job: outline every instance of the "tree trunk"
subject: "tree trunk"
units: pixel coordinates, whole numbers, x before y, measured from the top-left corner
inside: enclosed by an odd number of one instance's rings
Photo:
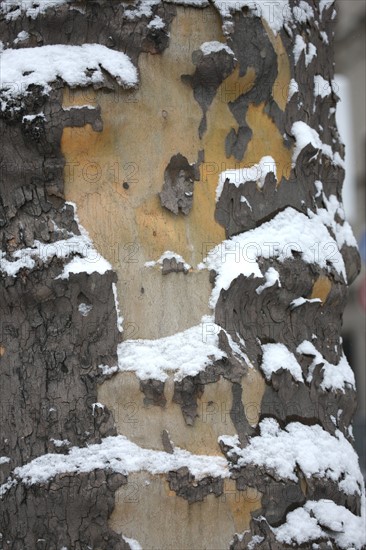
[[[335,125],[336,93],[332,45],[336,12],[332,0],[207,2],[140,2],[135,5],[112,2],[65,0],[19,2],[11,0],[1,2],[1,114],[0,277],[1,281],[0,386],[2,431],[0,443],[1,549],[207,549],[362,548],[365,543],[364,485],[353,446],[352,421],[356,406],[354,377],[342,350],[340,333],[348,286],[360,271],[357,245],[344,215],[341,198],[344,150]]]

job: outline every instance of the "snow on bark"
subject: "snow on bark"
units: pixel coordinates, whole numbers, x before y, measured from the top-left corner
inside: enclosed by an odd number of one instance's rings
[[[278,344],[266,344],[262,346],[263,354],[261,368],[265,375],[267,380],[271,379],[273,373],[274,373],[281,369],[288,369],[291,373],[294,379],[299,382],[303,382],[303,378],[301,366],[300,366],[293,353],[290,352],[284,344],[276,343]]]
[[[104,438],[100,444],[96,444],[85,447],[71,447],[67,454],[45,454],[22,466],[14,469],[12,476],[4,485],[0,487],[0,495],[4,495],[13,483],[22,483],[26,485],[43,484],[60,474],[83,473],[99,469],[105,469],[125,475],[135,472],[146,471],[154,475],[166,473],[184,467],[188,468],[191,474],[198,480],[208,476],[225,478],[229,476],[228,464],[225,458],[217,456],[201,455],[195,455],[183,449],[175,447],[173,453],[142,448],[128,440],[125,436],[117,436]]]
[[[84,272],[90,274],[96,272],[102,274],[112,270],[112,266],[96,250],[86,230],[78,223],[80,235],[69,232],[69,238],[58,240],[52,243],[44,243],[35,239],[33,247],[22,248],[14,251],[10,260],[6,259],[4,252],[0,252],[0,269],[3,274],[12,277],[17,277],[21,269],[40,269],[54,258],[65,259],[71,258],[69,262],[65,264],[62,272],[57,278],[64,279],[68,279],[70,275]],[[73,205],[75,212],[75,219],[78,222],[75,205]]]
[[[0,53],[1,73],[0,87],[2,110],[6,109],[6,101],[26,94],[31,86],[40,86],[44,93],[50,93],[51,85],[57,78],[61,78],[69,87],[101,85],[104,81],[103,69],[116,79],[119,85],[126,87],[134,87],[138,82],[137,70],[127,55],[122,52],[116,51],[99,44],[84,44],[80,46],[60,45],[49,45],[32,48],[6,49]]]
[[[246,465],[253,464],[263,468],[280,479],[298,480],[298,468],[308,480],[313,476],[320,478],[326,478],[337,483],[341,491],[348,495],[362,495],[364,484],[358,461],[358,457],[353,447],[338,429],[333,436],[318,425],[308,426],[298,422],[289,423],[283,430],[274,418],[265,418],[259,425],[261,435],[250,438],[249,444],[244,448],[238,447],[238,439],[227,436],[221,439],[226,445],[231,447],[227,457],[234,456],[238,457],[235,468],[245,467]]]
[[[286,522],[278,528],[272,528],[278,542],[289,544],[301,544],[329,537],[335,541],[340,548],[350,550],[350,548],[357,550],[362,550],[366,536],[365,529],[366,522],[365,505],[365,498],[363,495],[362,500],[362,512],[360,516],[353,515],[346,507],[338,505],[332,501],[323,499],[316,501],[308,501],[304,506],[293,511],[287,514]],[[314,544],[313,548],[318,547]]]
[[[101,442],[83,447],[74,445],[63,454],[47,453],[15,469],[0,489],[4,496],[18,484],[26,487],[46,483],[59,474],[81,474],[102,470],[124,474],[143,471],[158,475],[185,468],[199,481],[207,476],[225,478],[240,470],[253,465],[259,473],[253,484],[260,483],[263,471],[279,481],[298,483],[301,476],[311,484],[319,480],[335,483],[342,494],[360,498],[362,505],[361,517],[331,500],[309,500],[282,518],[282,525],[270,528],[277,540],[284,544],[299,544],[330,537],[341,548],[361,548],[365,537],[362,529],[365,513],[363,482],[355,452],[346,437],[351,432],[350,427],[330,433],[322,426],[295,422],[280,423],[276,418],[266,418],[259,423],[260,436],[252,430],[237,402],[230,413],[246,434],[239,436],[222,436],[219,442],[228,448],[226,457],[197,455],[176,447],[170,453],[141,448],[123,436],[101,437]],[[212,250],[201,266],[217,273],[209,305],[214,309],[222,292],[227,290],[242,275],[255,300],[281,296],[278,292],[287,292],[287,280],[282,275],[282,266],[297,260],[344,286],[347,282],[345,262],[339,249],[357,246],[351,230],[344,218],[343,208],[334,192],[324,192],[321,175],[316,175],[317,205],[291,208],[285,200],[278,210],[255,220],[254,229],[239,232]],[[134,372],[142,382],[152,379],[164,382],[172,373],[176,384],[196,376],[216,361],[226,360],[230,366],[239,357],[255,372],[254,362],[267,381],[266,388],[273,390],[271,377],[287,376],[299,391],[306,390],[318,374],[314,367],[319,365],[322,378],[314,392],[338,396],[354,390],[354,375],[344,355],[334,365],[307,339],[291,349],[281,342],[262,343],[257,337],[255,353],[251,354],[239,332],[223,330],[214,317],[205,317],[200,324],[177,334],[157,340],[127,340],[118,345],[118,365],[98,365],[102,374],[111,375],[117,372]],[[309,144],[318,151],[313,158],[322,163],[321,154],[331,160],[332,169],[343,170],[344,164],[336,142],[334,147],[327,144],[300,110],[301,100],[293,107],[293,96],[301,91],[299,71],[305,66],[310,75],[311,116],[315,116],[318,102],[332,95],[328,77],[319,73],[321,49],[318,43],[306,42],[299,30],[319,23],[314,18],[327,12],[332,4],[332,0],[321,0],[318,11],[302,0],[295,7],[286,0],[274,2],[244,0],[224,2],[214,0],[214,5],[221,15],[226,36],[234,36],[234,22],[244,7],[256,21],[260,17],[275,35],[281,35],[293,67],[288,96],[289,119],[285,121],[272,101],[267,103],[268,112],[288,141],[294,138],[293,165],[300,180],[303,176],[297,160]],[[57,78],[71,87],[97,85],[104,83],[103,69],[123,87],[132,87],[138,84],[137,70],[126,54],[99,44],[72,46],[62,44],[4,50],[0,53],[2,110],[6,109],[8,101],[30,94],[32,85],[41,87],[44,94],[51,94]],[[48,245],[34,239],[34,244],[7,254],[0,252],[0,268],[2,273],[17,280],[22,271],[41,269],[54,258],[68,260],[58,278],[70,283],[70,274],[107,274],[113,267],[96,251],[88,235],[79,223],[80,236],[70,232],[67,237]],[[273,157],[266,155],[253,167],[222,171],[216,193],[219,201],[227,180],[235,192],[244,182],[246,190],[254,181],[257,191],[265,196],[267,175],[274,173],[275,194],[284,182],[277,181],[277,166]],[[160,0],[141,0],[123,9],[123,22],[151,20],[146,22],[147,29],[158,32],[166,27],[162,12],[155,14]],[[52,8],[60,7],[65,1],[8,0],[1,3],[1,11],[8,21],[24,16],[35,18]],[[201,57],[213,56],[223,50],[235,56],[235,39],[227,44],[215,41],[205,42],[200,47]],[[320,298],[304,298],[301,291],[286,307],[295,315],[297,308],[319,308]],[[156,262],[147,262],[146,267],[175,259],[187,270],[191,268],[181,256],[167,250]],[[240,394],[240,407],[246,380],[241,370],[239,380],[233,376],[233,398]],[[89,407],[95,419],[106,411],[104,405],[95,400]],[[182,0],[173,3],[203,8],[209,4],[205,0]],[[77,306],[78,318],[91,314],[92,306],[83,301]],[[118,330],[122,329],[116,286],[112,283]],[[16,45],[29,38],[29,33],[17,29],[17,37],[8,43]],[[54,447],[62,450],[70,445],[69,440],[51,438]],[[23,123],[32,123],[38,117],[46,119],[42,113],[23,115]],[[256,534],[246,548],[250,550],[266,540]],[[137,550],[140,546],[135,540],[124,537],[125,542]],[[244,195],[239,200],[253,210],[254,206]],[[265,282],[259,286],[250,285],[252,277]],[[278,270],[267,266],[271,260],[276,260]],[[0,464],[6,465],[11,459],[2,455]],[[330,258],[327,251],[330,244],[335,252]],[[223,352],[223,335],[228,343]],[[336,427],[338,416],[331,416],[333,422]],[[319,36],[329,36],[318,28]],[[310,113],[309,104],[303,110]]]
[[[264,277],[266,282],[262,285],[260,285],[256,290],[256,294],[260,294],[266,289],[276,284],[276,282],[280,288],[281,286],[280,277],[278,271],[272,267],[265,272]]]
[[[134,539],[123,536],[122,535],[123,540],[129,544],[130,548],[130,550],[143,550],[140,544]]]
[[[128,340],[118,345],[118,370],[122,372],[134,372],[142,380],[153,379],[163,381],[167,379],[169,373],[174,373],[174,379],[178,381],[188,376],[194,376],[204,369],[215,360],[221,359],[227,355],[218,346],[218,333],[220,329],[209,316],[202,318],[201,324],[174,335],[156,340]]]
[[[309,144],[326,156],[336,165],[344,167],[344,160],[340,156],[338,152],[334,153],[331,146],[322,142],[317,131],[304,122],[302,121],[298,121],[293,124],[291,131],[296,140],[296,145],[293,156],[293,162],[295,163],[302,150]]]
[[[313,343],[304,340],[297,348],[297,353],[315,357],[310,365],[306,380],[309,384],[312,379],[315,366],[321,363],[322,367],[323,379],[320,386],[323,390],[331,390],[335,391],[339,390],[344,392],[347,387],[355,388],[355,378],[352,370],[344,353],[342,353],[341,359],[337,365],[329,363],[316,348]]]
[[[317,50],[315,46],[311,43],[307,44],[301,35],[297,35],[295,41],[294,47],[293,48],[293,52],[295,64],[297,64],[300,58],[302,53],[304,52],[305,58],[305,65],[308,66],[313,60],[317,54]]]
[[[188,263],[186,262],[182,256],[175,252],[168,250],[162,254],[158,260],[145,262],[145,267],[153,267],[156,265],[163,266],[164,260],[170,260],[175,259],[177,263],[182,263],[185,271],[189,271],[190,270],[192,266]]]
[[[292,22],[293,16],[288,0],[278,0],[275,2],[269,2],[265,0],[214,0],[214,4],[217,9],[223,18],[227,18],[236,11],[240,11],[244,8],[249,8],[254,16],[263,18],[276,35],[287,23]]]
[[[3,0],[0,9],[1,13],[6,14],[6,19],[9,20],[15,19],[19,17],[23,14],[34,19],[40,14],[44,13],[47,9],[52,8],[56,8],[67,2],[67,0]]]
[[[274,158],[268,155],[261,158],[258,164],[254,164],[253,166],[237,169],[227,170],[221,173],[219,179],[216,191],[216,201],[218,201],[221,195],[224,185],[226,181],[238,187],[242,184],[249,181],[256,181],[259,188],[263,188],[267,174],[273,173],[276,178],[276,164]]]
[[[300,254],[303,261],[309,264],[314,264],[328,271],[333,270],[346,279],[346,273],[343,259],[338,249],[337,244],[324,225],[316,218],[311,219],[292,208],[287,208],[271,220],[254,229],[233,237],[214,248],[204,260],[203,265],[209,269],[213,269],[217,274],[214,288],[211,295],[210,306],[214,309],[222,289],[227,290],[233,281],[241,274],[247,277],[253,276],[260,278],[262,274],[258,262],[258,258],[275,258],[281,262],[294,257],[294,253]],[[328,247],[333,243],[335,252],[330,259],[327,253]],[[318,243],[319,247],[315,250],[314,243]]]
[[[320,298],[308,299],[303,297],[299,297],[291,302],[290,307],[291,305],[291,309],[296,309],[294,308],[299,307],[307,303],[322,303],[322,301]]]
[[[331,194],[328,199],[322,191],[320,191],[324,208],[317,208],[315,213],[308,209],[308,217],[313,218],[318,217],[322,222],[326,226],[331,230],[337,242],[339,249],[340,249],[345,245],[352,247],[359,248],[350,225],[345,219],[345,215],[343,206],[339,201],[336,196]],[[342,224],[336,221],[336,217],[342,220]]]
[[[230,54],[234,56],[235,55],[233,51],[227,45],[227,44],[216,41],[209,41],[211,42],[206,42],[201,45],[200,49],[204,55],[208,55],[212,53],[216,53],[223,50]]]

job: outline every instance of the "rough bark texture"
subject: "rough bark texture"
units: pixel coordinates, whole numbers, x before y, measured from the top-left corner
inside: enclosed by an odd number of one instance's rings
[[[25,91],[25,95],[11,103],[1,112],[0,131],[2,138],[1,159],[0,236],[4,257],[38,242],[39,256],[35,269],[21,269],[16,279],[1,272],[1,343],[2,347],[1,390],[1,433],[0,455],[12,458],[10,462],[1,465],[1,482],[5,482],[12,469],[48,452],[66,452],[69,445],[82,446],[100,441],[102,437],[116,434],[113,418],[107,408],[92,407],[97,401],[97,388],[101,375],[98,365],[115,362],[119,337],[112,286],[117,277],[113,272],[71,275],[68,280],[58,280],[67,259],[48,258],[49,249],[58,247],[57,241],[79,234],[72,205],[65,204],[63,188],[65,160],[61,151],[61,135],[66,126],[80,127],[90,123],[95,131],[100,131],[103,125],[99,109],[62,109],[63,84],[58,81],[48,96],[37,88]],[[114,548],[130,548],[120,537],[111,531],[106,522],[112,510],[115,490],[124,482],[121,476],[98,470],[89,474],[56,477],[50,484],[32,487],[19,486],[10,490],[1,506],[1,541],[3,549]],[[26,47],[56,44],[83,44],[91,41],[128,51],[131,58],[137,60],[140,51],[160,52],[167,44],[166,33],[148,30],[144,20],[137,24],[123,17],[124,9],[115,9],[109,2],[86,3],[84,12],[66,5],[48,10],[34,19],[25,15],[11,21],[0,18],[0,32],[3,42],[12,43],[21,30],[28,32],[30,38],[20,45]],[[160,6],[156,10],[169,22],[176,8]],[[81,303],[92,307],[88,317],[83,317],[78,308]],[[29,121],[23,117],[41,110],[46,117],[36,117]],[[118,89],[117,85],[106,75],[106,89]],[[56,446],[54,441],[67,441],[61,446]]]
[[[0,455],[11,459],[0,464],[0,481],[3,485],[0,519],[0,548],[9,549],[129,549],[122,528],[114,530],[110,522],[117,490],[128,484],[128,475],[115,474],[109,467],[78,474],[62,473],[41,484],[25,484],[13,470],[46,453],[68,453],[69,446],[84,447],[121,432],[116,412],[98,404],[103,386],[113,390],[114,374],[98,367],[117,365],[117,346],[120,342],[113,284],[117,282],[116,271],[71,273],[67,279],[59,277],[75,253],[72,249],[68,257],[57,255],[58,242],[81,234],[73,206],[65,201],[64,180],[67,167],[61,145],[64,128],[90,125],[95,133],[103,133],[104,114],[100,107],[63,109],[64,84],[59,78],[48,95],[36,86],[5,106],[0,115],[1,154],[0,235],[3,260],[15,261],[29,247],[39,248],[34,267],[24,266],[14,275],[0,271],[0,368],[1,428]],[[294,122],[303,121],[317,130],[322,141],[342,156],[344,152],[338,136],[333,108],[338,100],[335,94],[314,97],[314,76],[320,74],[330,83],[334,76],[331,46],[324,46],[325,33],[331,40],[334,30],[333,5],[327,5],[321,13],[317,2],[307,1],[315,16],[280,29],[276,38],[266,23],[247,8],[235,13],[225,25],[227,50],[223,49],[206,54],[197,49],[192,57],[192,74],[180,74],[182,86],[188,86],[203,115],[191,129],[201,145],[191,159],[178,149],[167,161],[160,175],[159,207],[173,224],[192,215],[199,186],[216,150],[209,140],[209,117],[217,98],[229,107],[221,147],[222,157],[247,166],[257,161],[256,145],[270,128],[279,138],[280,171],[268,174],[262,187],[252,180],[235,186],[227,179],[213,213],[228,238],[260,226],[289,206],[306,215],[316,213],[333,194],[340,202],[344,169],[309,143],[291,166],[282,165],[296,144],[292,131]],[[284,367],[266,380],[261,370],[264,344],[281,343],[296,356],[306,380],[314,357],[296,351],[303,340],[313,342],[326,361],[337,366],[342,356],[340,333],[348,286],[360,270],[357,249],[344,244],[341,249],[348,281],[333,268],[306,263],[299,253],[284,261],[260,257],[258,261],[263,278],[239,276],[220,294],[213,316],[219,328],[218,345],[226,355],[195,375],[169,381],[172,390],[169,398],[168,383],[151,378],[138,380],[137,388],[146,417],[180,409],[185,429],[193,431],[202,420],[204,397],[225,380],[230,388],[228,416],[243,449],[260,434],[259,422],[273,417],[283,429],[292,422],[320,426],[333,436],[338,429],[352,443],[349,429],[356,407],[355,389],[349,385],[343,390],[322,389],[323,363],[315,365],[310,382],[298,383]],[[163,57],[170,44],[169,28],[181,8],[165,3],[153,5],[150,14],[129,18],[127,5],[101,1],[75,2],[52,7],[36,16],[0,17],[0,36],[5,45],[15,48],[47,45],[97,43],[126,53],[137,66],[141,52]],[[216,453],[227,458],[235,495],[243,496],[249,488],[260,494],[260,504],[245,502],[235,513],[252,518],[243,535],[233,530],[226,546],[234,550],[251,548],[279,550],[292,546],[278,542],[273,529],[285,523],[287,514],[310,500],[330,499],[359,516],[361,507],[360,494],[346,495],[334,481],[297,472],[297,481],[281,478],[275,470],[253,465],[239,467],[229,446],[219,445]],[[167,491],[204,515],[206,502],[222,505],[226,481],[218,476],[195,477],[184,467],[158,478]],[[191,277],[181,259],[164,259],[160,277]],[[304,50],[295,64],[293,48],[296,35],[315,45],[318,55],[307,65]],[[165,425],[154,447],[173,455],[176,442]],[[300,548],[339,548],[331,531],[327,537],[302,544]],[[269,267],[277,270],[281,282],[257,292]],[[128,535],[142,533],[146,512],[141,504],[141,514],[128,524]],[[120,94],[118,84],[106,73],[103,93]],[[299,88],[287,102],[289,77],[299,82]],[[299,297],[321,299],[295,308],[290,304]],[[158,15],[165,23],[164,29],[148,25]],[[22,30],[30,36],[20,44],[12,43]],[[249,416],[247,404],[256,404],[256,419]],[[217,404],[209,398],[205,414],[213,412]],[[193,540],[194,548],[206,548],[206,540]],[[188,8],[201,16],[212,8]],[[285,86],[285,102],[278,92],[276,84]],[[206,275],[214,287],[216,281],[214,272]],[[227,420],[219,435],[226,435],[229,424]],[[323,194],[318,193],[317,181],[323,181]],[[242,350],[243,356],[234,352],[232,342]],[[44,117],[23,118],[43,111]],[[250,117],[259,112],[257,127]],[[256,381],[256,396],[251,385],[251,375]],[[282,73],[286,58],[290,74]],[[118,503],[120,516],[124,515],[124,504]],[[177,541],[169,548],[182,549]],[[261,119],[267,126],[261,134]],[[203,443],[200,454],[206,454]]]

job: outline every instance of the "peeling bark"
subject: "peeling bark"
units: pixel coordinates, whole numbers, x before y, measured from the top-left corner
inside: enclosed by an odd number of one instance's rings
[[[127,180],[117,189],[128,219],[135,224],[129,234],[118,229],[108,237],[132,245],[151,241],[151,233],[163,253],[173,242],[181,247],[173,257],[163,259],[160,275],[162,294],[173,285],[176,304],[184,284],[194,292],[201,260],[219,242],[203,242],[205,235],[233,237],[263,226],[289,207],[327,228],[331,246],[325,265],[320,265],[319,252],[314,242],[314,261],[308,261],[292,242],[285,260],[270,241],[270,255],[260,250],[255,259],[260,275],[239,273],[221,290],[206,331],[216,330],[218,355],[209,355],[200,371],[181,376],[177,364],[168,365],[166,377],[139,376],[137,364],[118,374],[119,345],[140,337],[118,331],[115,283],[128,271],[132,286],[142,273],[151,284],[145,263],[127,253],[131,266],[110,256],[110,268],[66,271],[72,262],[86,256],[74,243],[84,235],[74,208],[66,199],[65,180],[74,181],[81,189],[79,165],[67,158],[63,141],[66,129],[79,128],[82,136],[89,131],[106,157],[114,138],[100,99],[103,94],[116,99],[115,116],[128,116],[126,92],[106,69],[103,83],[95,86],[92,103],[65,107],[65,84],[60,75],[48,91],[36,84],[10,97],[6,86],[0,89],[1,181],[0,206],[1,272],[0,390],[2,417],[0,476],[2,505],[0,519],[0,546],[5,549],[132,549],[123,535],[137,539],[140,532],[144,549],[153,542],[144,526],[149,524],[143,505],[131,515],[130,503],[138,505],[140,500],[118,499],[125,488],[145,495],[153,478],[160,493],[150,495],[158,514],[160,501],[169,510],[189,510],[187,524],[150,535],[165,548],[206,548],[206,541],[197,536],[206,508],[216,514],[205,533],[221,529],[230,550],[291,548],[276,537],[276,529],[286,524],[288,515],[311,501],[329,500],[361,518],[361,493],[346,492],[337,481],[316,474],[308,476],[298,467],[292,479],[280,475],[276,468],[253,464],[242,465],[224,436],[237,434],[241,452],[261,435],[261,421],[272,418],[284,431],[292,423],[320,427],[333,437],[340,433],[352,445],[351,425],[356,406],[356,392],[352,383],[331,384],[326,381],[326,368],[339,366],[343,356],[340,334],[349,285],[360,271],[360,261],[341,210],[344,147],[340,142],[335,120],[336,93],[333,87],[332,46],[325,48],[324,36],[332,37],[334,26],[332,2],[321,9],[313,0],[289,3],[292,19],[276,31],[249,6],[220,16],[206,5],[185,8],[164,2],[147,7],[98,1],[61,3],[31,17],[25,11],[12,18],[0,13],[0,33],[6,48],[35,48],[52,44],[77,45],[96,43],[127,54],[136,66],[159,56],[162,66],[176,37],[169,34],[176,18],[181,41],[195,32],[194,44],[209,19],[218,41],[179,53],[177,64],[190,54],[191,74],[182,69],[178,83],[189,93],[191,114],[183,102],[180,117],[190,117],[192,132],[181,140],[178,128],[170,128],[171,113],[164,109],[154,120],[157,142],[166,131],[175,153],[160,152],[161,158],[151,158],[151,182],[144,178],[132,187]],[[34,459],[49,454],[69,455],[69,448],[101,443],[106,437],[127,434],[141,448],[151,435],[122,425],[142,422],[134,413],[162,421],[153,448],[163,462],[182,445],[187,452],[187,465],[164,473],[141,469],[136,478],[115,472],[109,461],[89,472],[51,474],[48,483],[26,483],[16,467],[35,464]],[[189,467],[190,443],[197,433],[201,456],[206,454],[204,433],[211,437],[210,446],[227,464],[227,474],[194,475]],[[267,344],[283,345],[300,367],[301,381],[285,364],[268,376],[264,368],[264,349]],[[342,548],[335,534],[319,521],[323,536],[297,545],[302,548]],[[104,224],[87,214],[88,188],[79,207],[87,230],[104,242]],[[244,175],[265,156],[274,157],[276,167],[263,178]],[[295,152],[299,145],[294,123],[305,123],[319,136]],[[140,285],[134,304],[139,323],[145,323],[146,286]],[[119,374],[133,375],[142,406],[131,400],[128,383],[117,384]],[[168,415],[182,422],[182,442],[179,446],[168,430]],[[163,307],[152,321],[171,335]],[[317,74],[330,84],[329,94],[314,90]],[[219,272],[206,272],[207,287],[218,285]],[[344,273],[329,260],[340,251],[345,267]],[[110,407],[99,401],[103,386],[109,388]],[[294,45],[298,36],[306,45],[295,59]],[[219,388],[223,380],[231,392],[223,403]],[[294,8],[301,9],[314,15],[296,19]],[[225,173],[221,193],[215,192],[220,173]],[[108,193],[109,178],[95,193]],[[189,270],[179,258],[191,254]],[[145,156],[144,146],[135,153],[140,163]],[[266,276],[271,269],[278,274],[275,283]],[[290,78],[299,84],[289,95]],[[317,55],[307,60],[311,43]],[[255,499],[246,499],[248,490],[255,490]],[[210,433],[210,418],[219,424]],[[226,477],[235,487],[227,491]],[[186,538],[173,539],[181,530]],[[85,144],[81,136],[76,151]],[[172,304],[177,319],[181,311]],[[146,85],[142,73],[140,88]]]

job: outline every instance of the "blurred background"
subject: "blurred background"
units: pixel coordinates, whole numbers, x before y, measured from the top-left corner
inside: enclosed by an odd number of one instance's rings
[[[338,106],[337,120],[341,137],[346,146],[346,168],[347,172],[343,190],[345,211],[359,245],[362,262],[362,272],[350,288],[349,300],[344,315],[343,343],[346,355],[355,373],[358,391],[358,408],[354,424],[354,436],[363,474],[366,478],[366,308],[366,224],[365,220],[366,188],[365,150],[366,146],[366,42],[365,38],[366,18],[366,0],[338,0],[336,4],[338,13],[338,20],[335,41],[336,82],[339,89],[338,94],[341,100]]]

